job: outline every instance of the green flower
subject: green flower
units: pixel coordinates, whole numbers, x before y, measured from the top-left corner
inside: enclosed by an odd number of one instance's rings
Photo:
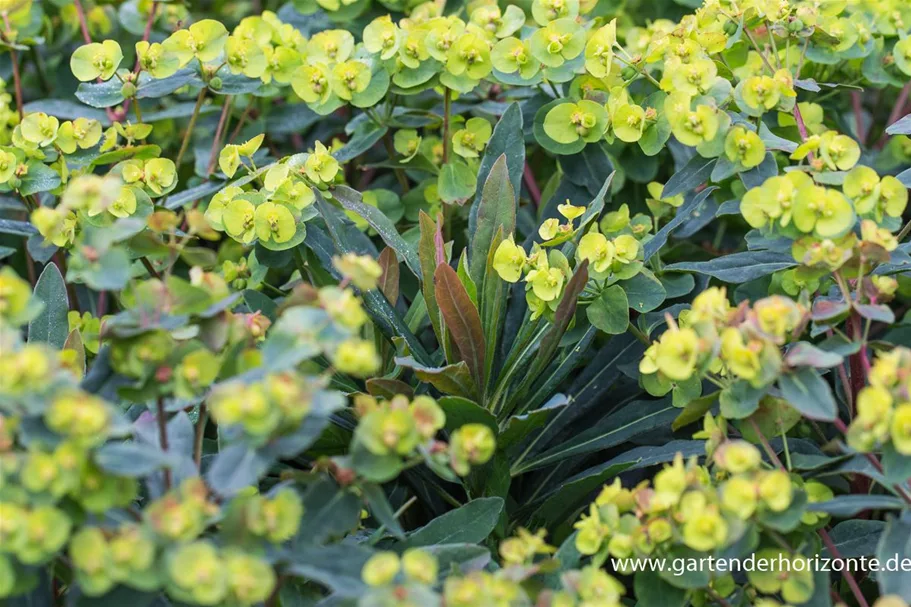
[[[367,560],[361,571],[361,578],[368,586],[375,587],[381,587],[390,584],[395,578],[399,572],[401,567],[401,563],[398,555],[393,552],[384,551],[376,553]]]
[[[399,29],[389,14],[375,19],[364,28],[363,35],[364,46],[371,53],[380,55],[380,59],[387,60],[395,56],[401,41],[401,34]]]
[[[228,600],[234,605],[245,607],[263,603],[269,598],[276,584],[276,575],[270,564],[262,559],[235,549],[228,549],[222,556],[226,575],[228,582]]]
[[[707,105],[700,105],[694,110],[685,110],[674,120],[669,112],[668,118],[671,122],[672,132],[679,141],[685,145],[694,147],[704,142],[712,141],[717,133],[720,125],[716,110]],[[672,99],[669,95],[668,100]]]
[[[57,134],[56,144],[65,154],[72,154],[77,149],[88,149],[94,146],[101,140],[102,134],[102,128],[100,122],[94,119],[80,118],[75,119],[77,120],[64,122],[59,128]]]
[[[849,136],[838,134],[834,131],[828,131],[820,136],[819,145],[820,155],[831,170],[839,170],[846,171],[854,167],[857,162],[860,158],[861,153],[860,148],[857,142]]]
[[[677,61],[665,67],[665,76],[662,80],[662,86],[674,91],[694,96],[703,94],[710,89],[717,79],[717,68],[713,60],[706,58],[699,58],[687,63],[681,63]],[[669,79],[670,86],[666,87]]]
[[[573,143],[581,139],[587,142],[594,142],[601,139],[608,124],[608,117],[607,110],[600,104],[587,100],[583,100],[575,103],[568,102],[559,104],[550,110],[545,117],[544,126],[545,133],[552,139],[558,143],[567,144]]]
[[[434,585],[437,581],[439,570],[439,564],[437,558],[433,555],[419,548],[409,548],[403,553],[401,561],[404,574],[410,580],[427,585]]]
[[[544,26],[552,21],[565,18],[574,19],[579,15],[580,9],[580,0],[534,0],[532,4],[532,15],[534,19],[539,25]]]
[[[281,421],[281,410],[269,400],[260,386],[252,386],[232,385],[226,388],[216,391],[210,398],[210,406],[214,419],[221,425],[242,427],[247,434],[254,437],[265,437],[272,433],[278,426]]]
[[[896,407],[892,415],[891,428],[890,428],[892,444],[896,451],[905,456],[911,455],[911,402],[906,402]]]
[[[26,115],[18,126],[20,132],[22,137],[26,142],[39,147],[47,146],[54,142],[58,133],[59,122],[57,118],[46,114],[42,112],[36,112]]]
[[[532,34],[529,42],[531,54],[541,63],[549,67],[560,67],[566,60],[571,60],[580,55],[585,47],[585,39],[580,26],[574,19],[565,18],[552,21]]]
[[[148,189],[157,196],[160,196],[175,184],[177,177],[176,167],[172,160],[165,158],[154,158],[146,161],[143,170],[144,175],[143,180]]]
[[[296,223],[294,215],[285,205],[268,202],[264,202],[255,208],[254,219],[254,226],[256,234],[260,241],[280,243],[287,242],[296,234]]]
[[[857,212],[862,215],[875,217],[880,222],[884,214],[893,217],[901,217],[907,205],[908,197],[907,188],[896,178],[892,176],[884,176],[881,181],[875,170],[869,167],[860,165],[853,168],[846,176],[843,185],[843,191],[853,202]]]
[[[267,61],[265,53],[254,40],[229,35],[224,46],[225,59],[231,74],[242,74],[250,78],[260,78],[267,68]]]
[[[421,437],[414,418],[408,410],[403,409],[379,408],[365,415],[360,421],[355,432],[356,438],[367,450],[376,455],[387,455],[392,453],[405,456],[410,454],[419,444]]]
[[[515,244],[512,235],[509,238],[501,242],[494,254],[493,267],[502,280],[511,283],[517,282],[521,279],[522,273],[526,263],[526,255],[523,248]]]
[[[369,86],[371,79],[371,72],[368,66],[360,61],[353,60],[349,60],[344,62],[338,63],[333,67],[331,74],[331,85],[333,92],[341,98],[346,100],[350,100],[354,94],[361,93]]]
[[[528,43],[513,37],[507,37],[497,42],[491,52],[491,60],[494,68],[509,75],[518,71],[523,79],[532,79],[540,69],[540,63],[532,57]]]
[[[659,371],[671,380],[682,381],[688,379],[693,375],[700,353],[699,337],[692,328],[676,328],[665,332],[657,344],[655,356],[655,363]]]
[[[223,216],[228,204],[238,196],[243,193],[242,189],[236,186],[227,186],[214,195],[210,201],[205,212],[205,217],[213,228],[221,231],[225,230],[223,223]]]
[[[710,510],[696,514],[687,520],[683,527],[683,540],[686,545],[696,551],[707,552],[722,545],[727,538],[728,526],[724,519],[715,511]]]
[[[725,154],[730,161],[748,169],[759,165],[765,157],[765,146],[758,134],[741,126],[736,126],[729,130],[725,140]]]
[[[338,371],[358,377],[366,377],[377,371],[381,362],[374,346],[373,342],[359,339],[349,339],[338,345],[332,357],[332,361]]]
[[[598,274],[606,274],[610,269],[614,259],[614,245],[604,235],[594,231],[590,231],[581,238],[576,252],[576,256],[579,261],[589,261],[589,269]]]
[[[296,70],[301,64],[301,58],[299,52],[292,48],[284,46],[279,46],[274,48],[270,46],[262,47],[266,60],[266,68],[261,77],[262,81],[268,84],[273,80],[281,84],[286,84],[290,83]]]
[[[256,207],[248,200],[241,198],[237,198],[228,203],[222,215],[222,220],[225,230],[232,238],[246,244],[252,242],[256,236],[257,232],[255,221]]]
[[[399,59],[404,66],[414,69],[419,67],[421,63],[431,57],[430,47],[428,47],[427,42],[431,37],[432,31],[429,33],[417,30],[413,30],[408,32],[401,44],[399,50]],[[447,50],[454,48],[454,45],[448,45]],[[446,59],[445,53],[442,57],[441,61]]]
[[[85,527],[72,536],[69,548],[69,554],[72,561],[81,590],[88,596],[99,596],[107,592],[115,583],[111,576],[112,568],[110,549],[103,533],[98,527]]]
[[[814,573],[809,560],[798,554],[789,554],[775,548],[761,549],[756,555],[757,560],[762,559],[776,563],[776,567],[762,571],[756,570],[747,572],[747,578],[756,589],[765,594],[781,594],[782,598],[790,604],[800,604],[806,602],[813,596],[814,584]],[[780,559],[791,563],[778,566]],[[794,562],[799,560],[803,562],[799,566]]]
[[[71,71],[78,80],[85,82],[97,79],[108,80],[113,76],[123,59],[123,54],[120,46],[115,40],[106,40],[100,43],[92,43],[84,45],[75,50],[71,56],[70,61]]]
[[[295,70],[290,81],[293,90],[305,103],[316,104],[321,104],[327,101],[332,91],[329,80],[330,74],[326,65],[321,63],[311,63],[302,65]]]
[[[316,142],[314,152],[309,154],[304,164],[304,170],[308,178],[317,185],[324,184],[329,184],[333,182],[340,168],[338,161],[332,156],[324,145],[320,142]]]
[[[617,43],[616,36],[616,19],[613,19],[610,23],[598,29],[589,39],[585,47],[585,69],[593,76],[597,78],[605,78],[610,73],[613,61],[613,46]]]
[[[51,402],[44,415],[44,419],[49,429],[58,434],[69,438],[80,445],[89,446],[97,445],[105,440],[105,435],[111,421],[111,414],[105,402],[96,396],[81,392],[73,391],[62,393]]]
[[[472,465],[481,465],[490,460],[496,449],[496,440],[492,431],[487,425],[478,423],[464,424],[452,433],[450,443],[452,468],[459,475],[464,476],[468,474]]]
[[[895,64],[905,75],[911,77],[911,36],[907,36],[895,43],[892,51]]]
[[[312,36],[307,45],[307,55],[308,59],[329,64],[347,61],[354,51],[355,43],[353,35],[349,31],[336,29],[322,31]]]
[[[201,605],[217,605],[223,602],[227,596],[229,587],[228,571],[214,546],[204,540],[178,546],[169,554],[166,562],[167,588],[169,594],[175,599]]]
[[[205,19],[190,25],[187,29],[182,29],[175,32],[162,43],[163,48],[166,53],[177,58],[180,67],[184,66],[195,57],[202,63],[213,61],[219,57],[225,48],[229,33],[221,22],[210,19]]]
[[[466,123],[464,128],[455,132],[452,137],[453,151],[464,158],[478,158],[483,151],[492,134],[492,128],[489,121],[484,118],[475,117],[469,119]]]
[[[31,297],[31,289],[29,283],[18,276],[11,266],[5,266],[0,271],[0,319],[16,324],[21,320],[25,318]]]
[[[612,124],[613,131],[618,138],[622,141],[630,143],[638,141],[641,138],[646,125],[645,111],[641,106],[633,104],[625,104],[616,109],[614,114]]]
[[[150,43],[144,40],[136,42],[135,47],[136,53],[139,63],[141,69],[147,72],[155,78],[160,79],[169,77],[176,73],[180,67],[180,58],[175,54],[169,53],[161,43]]]
[[[37,506],[27,514],[22,531],[23,535],[17,545],[10,546],[18,559],[25,565],[36,565],[44,563],[62,549],[69,537],[72,526],[72,520],[63,511],[51,506]]]
[[[544,265],[543,267],[538,267],[528,272],[526,279],[536,297],[545,302],[553,301],[557,299],[562,291],[563,286],[565,279],[564,273],[561,269]]]
[[[403,156],[405,161],[411,160],[420,150],[420,146],[422,139],[416,130],[412,129],[399,129],[395,134],[393,141],[393,147],[395,151]]]
[[[504,14],[496,4],[480,5],[471,12],[470,23],[490,35],[500,39],[510,36],[521,28],[527,20],[523,11],[518,5],[508,5]]]
[[[780,97],[780,86],[774,78],[767,76],[753,76],[745,80],[739,85],[742,93],[742,98],[750,110],[759,111],[770,110],[778,104]]]
[[[490,46],[487,40],[479,35],[471,33],[465,33],[452,45],[447,54],[446,67],[447,71],[456,77],[465,74],[468,78],[479,80],[487,76],[492,69]]]
[[[0,148],[0,183],[6,183],[15,175],[19,162],[15,154],[8,148]]]
[[[855,215],[850,203],[841,192],[813,185],[800,188],[794,208],[793,218],[795,226],[804,233],[812,232],[823,238],[831,238],[843,235],[855,224]]]
[[[175,370],[176,386],[175,390],[180,397],[187,398],[193,398],[214,382],[220,369],[220,362],[217,356],[205,348],[200,348],[183,357],[179,365]]]
[[[291,539],[298,533],[301,518],[304,511],[300,496],[293,490],[289,488],[279,489],[271,498],[260,496],[253,497],[246,506],[245,513],[246,523],[251,532],[258,536],[263,537],[276,544],[282,543]]]

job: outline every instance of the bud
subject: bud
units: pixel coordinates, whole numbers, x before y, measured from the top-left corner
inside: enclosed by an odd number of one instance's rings
[[[131,82],[124,82],[121,88],[121,95],[125,98],[129,99],[134,97],[137,93],[137,89],[136,85]]]

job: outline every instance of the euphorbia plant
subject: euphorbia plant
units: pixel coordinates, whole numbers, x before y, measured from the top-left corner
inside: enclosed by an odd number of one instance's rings
[[[901,571],[809,571],[814,556],[909,558],[911,372],[907,323],[909,288],[909,8],[898,0],[817,3],[803,0],[618,3],[542,0],[522,3],[326,1],[197,7],[142,0],[112,4],[1,1],[2,43],[12,65],[0,109],[0,480],[0,597],[11,604],[194,604],[649,605],[904,604],[911,599]],[[797,565],[789,573],[636,567],[618,558],[739,559],[752,555]]]

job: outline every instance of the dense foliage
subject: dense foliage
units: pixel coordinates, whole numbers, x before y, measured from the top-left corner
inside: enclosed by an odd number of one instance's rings
[[[0,260],[0,597],[5,605],[363,605],[720,606],[835,605],[898,607],[911,602],[908,570],[814,571],[814,557],[911,560],[911,252],[908,189],[911,184],[911,5],[905,0],[447,0],[334,0],[171,2],[152,0],[0,0]],[[622,557],[745,558],[751,554],[790,564],[788,571],[632,568]]]

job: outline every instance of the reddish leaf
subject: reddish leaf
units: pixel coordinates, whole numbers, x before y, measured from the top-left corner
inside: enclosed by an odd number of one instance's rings
[[[484,379],[485,341],[478,311],[455,271],[448,264],[441,264],[436,269],[434,277],[436,299],[446,326],[457,348],[461,358],[467,365],[477,385],[482,388]]]
[[[387,247],[381,253],[378,260],[383,272],[378,282],[378,286],[390,304],[395,305],[399,296],[400,272],[399,263],[395,253],[391,248]]]

